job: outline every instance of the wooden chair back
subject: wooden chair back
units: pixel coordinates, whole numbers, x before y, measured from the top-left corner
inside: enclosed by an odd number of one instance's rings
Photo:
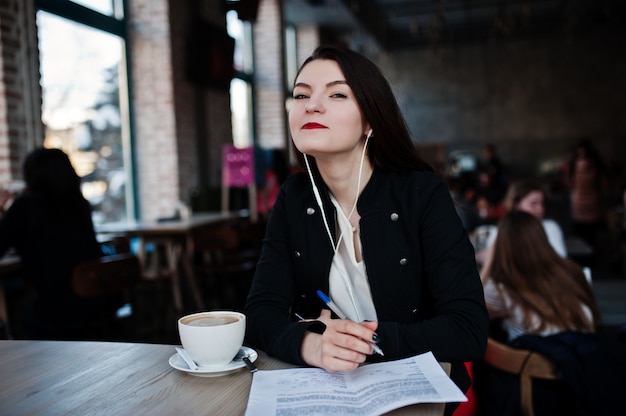
[[[79,296],[84,297],[104,296],[122,292],[133,287],[139,279],[141,275],[141,268],[137,257],[130,253],[116,254],[110,255],[80,263],[74,269],[72,276],[72,284],[74,292]]]
[[[526,416],[534,416],[532,390],[532,379],[543,379],[556,380],[555,367],[554,363],[539,353],[529,350],[513,348],[492,338],[489,338],[486,352],[483,360],[487,364],[502,371],[519,376],[520,382],[520,401],[522,414]]]
[[[97,338],[109,339],[112,335],[112,326],[123,317],[132,317],[134,313],[132,309],[132,289],[141,277],[141,270],[139,260],[136,256],[130,253],[105,255],[103,257],[83,262],[75,266],[71,279],[74,293],[80,297],[94,298],[100,305],[100,318],[92,320],[84,331],[88,331],[97,329],[100,334]],[[126,305],[130,305],[130,311],[124,315],[120,315],[120,301],[125,293],[129,292],[131,301]],[[93,337],[89,332],[85,332],[85,336]]]
[[[249,286],[259,253],[257,249],[249,249],[244,243],[241,226],[228,224],[223,226],[201,229],[194,233],[194,249],[197,256],[195,266],[196,275],[200,278],[203,284],[205,294],[216,307],[237,308],[243,307]]]
[[[236,230],[228,224],[224,226],[205,228],[199,229],[193,233],[194,247],[199,251],[227,252],[229,251],[236,250],[240,244],[240,237]]]

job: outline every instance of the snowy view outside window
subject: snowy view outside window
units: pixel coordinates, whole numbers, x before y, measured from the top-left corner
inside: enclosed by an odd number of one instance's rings
[[[124,44],[123,38],[41,10],[37,14],[42,94],[42,118],[46,129],[44,146],[63,149],[68,155],[82,180],[83,192],[94,208],[94,223],[115,222],[134,218],[134,199],[128,114],[123,110],[128,108]],[[250,81],[253,69],[252,56],[251,25],[238,20],[236,12],[230,11],[227,15],[228,32],[236,41],[234,61],[236,70],[248,79],[232,79],[230,90],[234,143],[239,147],[253,145],[252,91]],[[122,0],[74,0],[74,2],[108,16],[121,18]]]
[[[126,201],[131,199],[127,186],[131,183],[125,165],[125,146],[124,133],[127,129],[120,110],[120,73],[123,77],[126,71],[121,65],[123,54],[123,42],[121,38],[39,10],[37,16],[43,98],[42,116],[46,129],[44,146],[63,149],[69,156],[77,172],[82,178],[83,194],[94,206],[94,222],[99,223],[124,220],[129,217]]]

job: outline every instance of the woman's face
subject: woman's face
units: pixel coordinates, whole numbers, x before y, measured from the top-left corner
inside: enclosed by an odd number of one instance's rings
[[[517,209],[531,214],[540,219],[543,219],[544,215],[544,202],[543,193],[539,191],[532,191],[523,198],[520,201],[517,205]]]
[[[302,69],[296,81],[293,93],[293,100],[289,113],[289,127],[295,145],[299,151],[317,157],[350,152],[360,147],[362,138],[369,129],[368,124],[364,121],[359,107],[351,89],[347,84],[344,76],[339,66],[335,61],[318,59],[310,62]]]

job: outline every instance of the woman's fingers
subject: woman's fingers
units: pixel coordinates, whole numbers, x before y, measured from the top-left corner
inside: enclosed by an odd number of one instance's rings
[[[321,367],[330,372],[353,370],[366,360],[367,356],[373,354],[373,349],[370,343],[374,341],[377,322],[366,322],[358,323],[344,319],[332,319],[330,311],[326,309],[322,310],[318,319],[327,326],[323,334],[322,333],[320,351]]]
[[[336,353],[339,358],[360,363],[365,361],[366,356],[372,354],[373,349],[369,342],[372,342],[374,332],[369,328],[348,320],[331,320],[326,323],[327,327],[323,335],[323,342],[331,344],[341,349],[340,351]]]

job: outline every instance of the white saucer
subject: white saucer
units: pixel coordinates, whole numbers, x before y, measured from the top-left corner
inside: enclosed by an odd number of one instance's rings
[[[195,376],[204,377],[216,377],[226,375],[234,372],[247,365],[242,360],[238,358],[223,366],[215,367],[205,367],[201,366],[196,370],[191,370],[177,352],[169,358],[169,365],[175,369],[182,371]],[[244,346],[242,348],[249,356],[250,361],[253,362],[258,358],[258,354],[254,349]]]

